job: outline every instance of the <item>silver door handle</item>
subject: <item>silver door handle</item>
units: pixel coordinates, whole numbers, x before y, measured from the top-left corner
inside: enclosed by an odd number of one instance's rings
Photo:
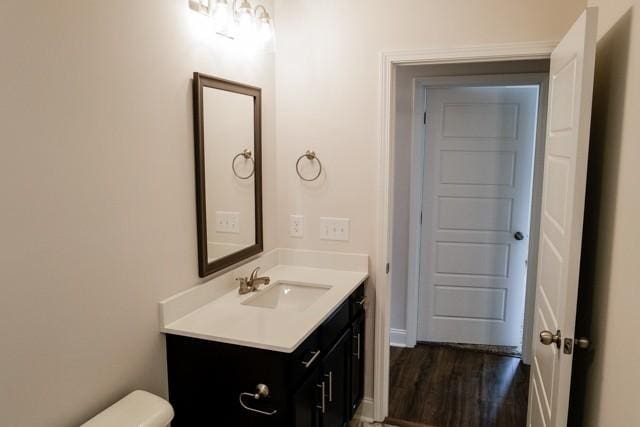
[[[332,402],[332,371],[328,372],[330,373],[324,375],[327,379],[328,377],[329,385],[329,402]]]
[[[357,357],[358,360],[360,360],[360,343],[361,345],[360,338],[360,333],[352,337],[356,340],[356,346],[357,350],[353,355]]]
[[[326,410],[325,403],[325,382],[323,381],[322,383],[317,385],[317,387],[321,388],[321,405],[319,406],[315,406],[319,409],[321,409],[321,413],[324,414],[325,414],[325,408]]]
[[[311,365],[316,359],[320,354],[321,353],[318,349],[318,351],[312,352],[312,356],[313,355],[308,361],[304,361],[300,362],[306,367],[304,368],[309,368]]]
[[[589,349],[591,345],[591,341],[587,338],[581,337],[582,338],[575,339],[575,346],[581,349]]]
[[[557,348],[560,348],[562,339],[561,338],[561,331],[559,330],[554,334],[551,332],[546,330],[542,330],[539,335],[541,344],[548,345],[555,344]]]
[[[365,305],[367,299],[365,295],[361,300],[356,302],[358,305],[363,306],[364,306],[364,303]]]

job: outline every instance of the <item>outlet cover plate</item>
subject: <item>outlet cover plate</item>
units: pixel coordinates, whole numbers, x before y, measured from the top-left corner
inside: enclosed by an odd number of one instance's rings
[[[290,215],[289,228],[289,235],[292,237],[304,237],[304,216],[300,215]]]

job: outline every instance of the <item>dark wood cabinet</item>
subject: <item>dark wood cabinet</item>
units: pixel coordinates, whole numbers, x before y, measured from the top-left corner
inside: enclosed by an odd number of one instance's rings
[[[169,399],[175,411],[172,427],[203,425],[263,426],[320,427],[344,427],[351,419],[362,399],[364,374],[364,283],[290,354],[167,334],[167,354],[169,381]],[[269,387],[268,397],[254,398],[258,383]]]
[[[347,374],[349,367],[350,341],[351,331],[347,329],[329,353],[325,359],[321,371],[321,378],[320,415],[322,427],[343,427],[351,417],[349,416],[348,399],[349,380]]]
[[[314,373],[309,376],[297,390],[293,396],[293,405],[292,409],[294,414],[294,426],[299,427],[321,427],[320,420],[321,413],[319,406],[321,402],[321,385],[320,372],[316,370]]]
[[[350,416],[352,417],[355,413],[362,400],[364,392],[364,371],[365,327],[365,316],[363,311],[353,322],[351,327],[350,366],[350,387],[349,404]]]

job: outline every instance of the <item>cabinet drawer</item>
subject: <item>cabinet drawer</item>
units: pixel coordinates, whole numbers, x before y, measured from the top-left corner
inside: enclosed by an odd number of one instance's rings
[[[350,306],[350,317],[352,320],[358,317],[364,310],[366,301],[365,294],[365,283],[363,283],[353,292],[349,298]]]
[[[320,335],[320,344],[321,348],[328,350],[338,339],[342,333],[349,325],[349,302],[347,301],[340,305],[328,320],[324,322],[319,329]]]
[[[316,330],[301,344],[298,347],[291,355],[290,372],[289,370],[291,384],[295,387],[306,375],[314,370],[320,363],[323,357],[323,349],[320,344],[319,330]]]

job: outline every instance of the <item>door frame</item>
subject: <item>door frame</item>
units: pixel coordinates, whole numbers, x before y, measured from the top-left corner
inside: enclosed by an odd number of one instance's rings
[[[535,42],[504,44],[491,44],[467,47],[387,51],[381,52],[379,59],[380,70],[378,107],[379,111],[379,128],[378,132],[379,162],[377,181],[377,189],[380,195],[377,205],[377,222],[380,226],[376,241],[376,252],[374,274],[376,290],[374,343],[373,408],[372,418],[377,421],[383,421],[388,414],[389,391],[390,339],[390,280],[392,233],[393,182],[392,153],[394,142],[393,128],[394,114],[394,89],[395,67],[403,65],[418,65],[508,61],[548,59],[558,42],[554,41]]]
[[[537,254],[539,239],[539,223],[542,194],[542,178],[544,167],[544,142],[545,138],[548,86],[548,73],[495,74],[415,78],[413,84],[414,97],[413,110],[411,152],[410,198],[408,272],[406,318],[406,347],[415,347],[417,338],[419,302],[422,225],[419,218],[423,207],[424,156],[426,145],[426,124],[422,121],[426,103],[426,91],[430,88],[477,86],[506,86],[539,85],[535,146],[533,151],[531,204],[529,236],[528,264],[527,268],[523,331],[522,340],[522,359],[525,364],[530,364],[531,352],[531,334],[533,327],[533,305],[535,301],[535,290],[537,270]]]

